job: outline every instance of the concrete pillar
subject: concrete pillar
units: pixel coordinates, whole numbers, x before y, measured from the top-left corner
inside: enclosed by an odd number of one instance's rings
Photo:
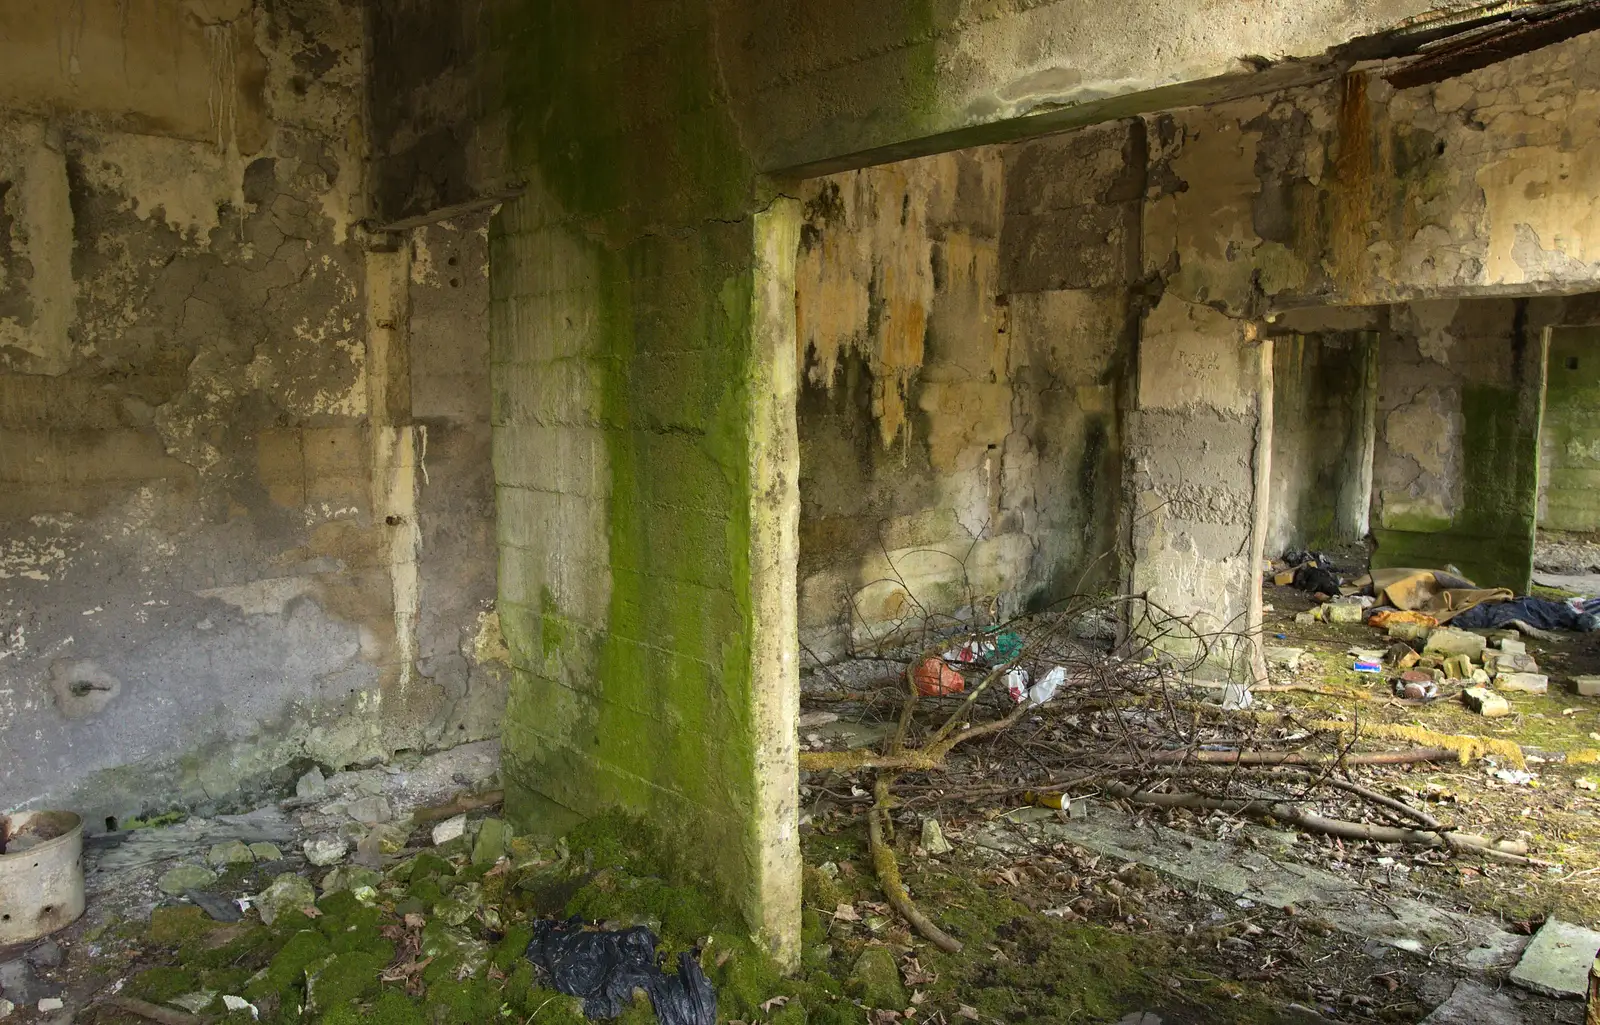
[[[1259,647],[1244,638],[1260,629],[1260,569],[1264,529],[1265,474],[1270,453],[1270,348],[1265,353],[1252,325],[1168,293],[1145,319],[1139,346],[1136,404],[1128,424],[1129,533],[1132,558],[1130,593],[1147,594],[1153,606],[1188,625],[1179,632],[1167,631],[1158,643],[1183,658],[1195,655],[1201,643],[1208,643],[1214,668],[1240,679],[1254,678],[1259,668]],[[1202,642],[1225,632],[1233,637]]]

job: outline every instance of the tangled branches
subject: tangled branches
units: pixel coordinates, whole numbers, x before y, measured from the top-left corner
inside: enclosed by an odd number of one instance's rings
[[[896,788],[934,792],[933,777],[960,772],[951,759],[964,746],[988,738],[991,751],[1003,742],[1027,768],[1025,780],[967,787],[967,796],[998,798],[1021,791],[1093,793],[1139,807],[1192,809],[1265,819],[1341,839],[1432,846],[1518,864],[1537,864],[1521,846],[1461,832],[1424,811],[1353,780],[1357,767],[1460,760],[1486,753],[1483,741],[1399,727],[1368,728],[1359,721],[1307,721],[1284,709],[1269,715],[1254,711],[1248,683],[1256,639],[1230,630],[1205,633],[1142,596],[1068,600],[1055,609],[907,651],[895,732],[880,750],[808,751],[799,756],[803,771],[875,774],[868,829],[874,867],[890,903],[923,935],[948,951],[961,947],[910,904],[889,839],[897,805]],[[971,684],[962,696],[928,696],[918,692],[916,666],[964,639],[1009,653],[970,667]],[[1003,680],[1017,668],[1037,679],[1054,668],[1065,672],[1065,684],[1043,705],[1009,697]],[[1371,750],[1369,741],[1388,735],[1412,740],[1409,748]]]

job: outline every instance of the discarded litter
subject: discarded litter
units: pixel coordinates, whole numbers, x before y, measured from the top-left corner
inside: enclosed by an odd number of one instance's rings
[[[996,645],[991,641],[969,640],[958,646],[944,652],[942,657],[945,661],[965,664],[974,664],[982,662],[995,653]]]
[[[1354,664],[1354,671],[1358,673],[1379,674],[1383,673],[1383,668],[1380,662],[1376,661],[1370,661],[1358,659]]]
[[[918,693],[924,696],[937,696],[963,693],[965,689],[965,681],[959,672],[947,665],[943,659],[930,656],[917,665],[914,677]]]
[[[1019,668],[1015,668],[1007,671],[1003,678],[1009,695],[1013,701],[1019,703],[1027,697],[1030,681],[1030,677],[1027,671]]]
[[[658,1021],[666,1025],[715,1025],[717,997],[694,956],[687,952],[680,954],[678,974],[670,976],[663,973],[658,963],[655,934],[643,926],[620,931],[591,931],[576,917],[563,923],[541,920],[534,924],[534,935],[526,950],[526,957],[547,974],[557,991],[584,999],[584,1013],[589,1019],[604,1020],[618,1017],[632,1005],[634,990],[642,990],[649,996]]]
[[[1057,666],[1052,669],[1029,689],[1028,694],[1031,705],[1043,705],[1054,697],[1059,687],[1065,683],[1066,677],[1066,670],[1062,667]]]

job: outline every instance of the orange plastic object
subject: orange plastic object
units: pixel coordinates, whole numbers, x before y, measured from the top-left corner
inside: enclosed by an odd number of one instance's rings
[[[928,657],[917,665],[914,675],[915,683],[919,694],[930,697],[963,693],[965,689],[965,681],[961,674],[937,657]]]
[[[1379,628],[1385,628],[1392,624],[1401,623],[1415,624],[1431,628],[1439,626],[1439,621],[1433,617],[1417,611],[1405,611],[1390,610],[1373,614],[1368,621],[1368,625]]]

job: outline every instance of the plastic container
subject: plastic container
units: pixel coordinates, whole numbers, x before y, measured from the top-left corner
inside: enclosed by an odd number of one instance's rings
[[[0,948],[41,938],[74,922],[85,910],[84,880],[81,860],[82,846],[82,820],[76,813],[59,811],[33,811],[0,816],[0,832],[7,853],[0,855]]]

